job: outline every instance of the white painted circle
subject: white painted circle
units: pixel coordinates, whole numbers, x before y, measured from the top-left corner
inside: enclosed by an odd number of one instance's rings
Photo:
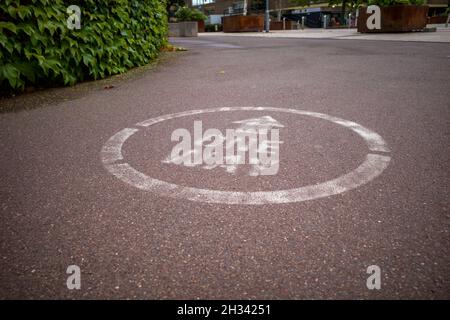
[[[115,176],[125,182],[139,189],[174,198],[210,203],[260,205],[274,203],[285,203],[298,202],[331,196],[359,187],[380,175],[387,166],[391,158],[385,155],[368,153],[364,162],[354,170],[339,177],[322,183],[291,189],[271,191],[243,192],[212,190],[182,186],[156,179],[148,176],[138,171],[128,164],[123,162],[122,147],[126,140],[140,130],[136,128],[125,128],[114,135],[106,142],[101,151],[101,159],[106,169]],[[370,151],[375,152],[390,152],[386,143],[380,135],[354,122],[320,113],[285,108],[263,107],[224,107],[220,108],[193,110],[165,115],[147,120],[136,124],[135,127],[147,127],[166,120],[199,114],[219,112],[238,111],[261,111],[284,112],[313,117],[326,120],[343,126],[355,132],[365,140]]]

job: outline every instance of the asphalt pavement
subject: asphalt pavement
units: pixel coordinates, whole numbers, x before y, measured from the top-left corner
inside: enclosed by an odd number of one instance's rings
[[[450,206],[449,202],[450,122],[450,43],[214,36],[170,40],[188,49],[135,79],[123,82],[119,86],[41,108],[0,115],[0,217],[0,298],[27,298],[264,299],[450,299]],[[207,169],[166,163],[175,142],[170,140],[173,131],[182,127],[193,133],[194,121],[202,120],[203,129],[216,128],[222,132],[236,126],[237,121],[269,116],[280,124],[279,170],[276,175],[251,176],[246,166],[232,173],[221,168]],[[69,290],[66,285],[68,265],[81,267],[81,290]],[[381,289],[369,290],[366,284],[368,266],[379,265],[381,272]],[[377,173],[374,162],[361,169],[369,153],[387,161]],[[383,148],[373,145],[383,140]]]

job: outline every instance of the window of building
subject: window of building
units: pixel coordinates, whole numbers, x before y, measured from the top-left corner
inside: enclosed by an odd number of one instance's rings
[[[214,0],[192,0],[192,4],[193,6],[197,6],[206,4],[213,3],[216,1]]]

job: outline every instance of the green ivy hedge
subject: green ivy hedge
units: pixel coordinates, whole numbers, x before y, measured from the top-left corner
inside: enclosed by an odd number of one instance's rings
[[[23,90],[28,85],[50,86],[59,85],[70,85],[88,79],[97,79],[123,72],[130,68],[145,64],[156,57],[160,48],[167,44],[167,20],[164,0],[86,0],[82,1],[72,0],[68,1],[58,0],[0,0],[0,94]],[[69,30],[66,23],[69,16],[66,9],[71,5],[78,5],[81,10],[81,30]]]

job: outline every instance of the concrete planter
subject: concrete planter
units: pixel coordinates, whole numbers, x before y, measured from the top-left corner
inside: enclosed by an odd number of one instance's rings
[[[227,16],[223,17],[223,32],[258,32],[263,31],[264,25],[264,15],[246,16],[235,16]]]
[[[381,19],[381,29],[375,29],[371,30],[367,28],[366,22],[370,14],[367,14],[367,8],[365,7],[359,9],[359,13],[357,27],[358,32],[365,33],[401,32],[420,31],[426,27],[427,21],[428,6],[404,5],[394,5],[392,6],[380,7]]]
[[[185,22],[169,23],[169,37],[197,37],[198,35],[198,25],[197,21],[183,21]]]

